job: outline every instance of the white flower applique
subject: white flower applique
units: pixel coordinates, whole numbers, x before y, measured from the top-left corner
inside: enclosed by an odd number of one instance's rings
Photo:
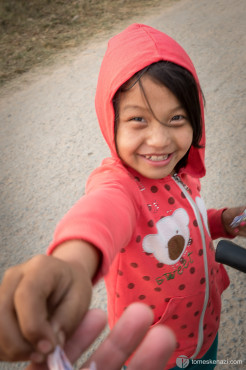
[[[206,206],[202,198],[200,197],[196,197],[195,200],[198,208],[203,219],[204,224],[209,235],[209,237],[210,235],[211,237],[209,228],[208,223],[207,211]]]
[[[145,236],[143,240],[143,248],[145,252],[149,253],[153,253],[156,259],[160,262],[168,265],[172,265],[176,263],[181,257],[187,247],[190,235],[189,226],[189,218],[188,213],[183,209],[181,208],[174,211],[174,212],[171,216],[167,216],[158,221],[156,225],[158,233]]]

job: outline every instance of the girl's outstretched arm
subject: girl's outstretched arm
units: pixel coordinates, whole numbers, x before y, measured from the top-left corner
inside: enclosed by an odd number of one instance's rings
[[[0,360],[11,361],[20,361],[32,359],[37,362],[42,362],[48,353],[52,352],[57,343],[63,344],[75,329],[88,309],[90,303],[92,288],[91,280],[99,266],[100,256],[96,249],[86,241],[67,241],[58,247],[52,256],[39,255],[20,265],[10,268],[5,274],[0,287]]]

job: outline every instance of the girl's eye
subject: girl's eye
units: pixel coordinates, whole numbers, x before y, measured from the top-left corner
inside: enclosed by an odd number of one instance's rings
[[[172,117],[171,121],[180,121],[186,118],[182,115],[174,115],[176,116]]]
[[[144,118],[142,117],[134,117],[130,120],[140,122],[144,122]]]

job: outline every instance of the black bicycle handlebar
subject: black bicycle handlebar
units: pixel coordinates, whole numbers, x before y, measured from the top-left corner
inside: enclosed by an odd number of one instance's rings
[[[246,273],[246,249],[230,241],[226,240],[221,240],[218,244],[216,249],[215,256],[215,260],[220,263],[225,264],[242,272]]]

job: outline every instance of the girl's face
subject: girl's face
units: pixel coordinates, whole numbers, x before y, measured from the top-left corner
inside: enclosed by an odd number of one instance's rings
[[[119,114],[116,137],[116,143],[118,154],[122,161],[145,177],[153,179],[160,179],[174,173],[175,167],[180,160],[188,151],[192,143],[193,131],[187,116],[186,112],[179,101],[173,93],[163,85],[156,82],[147,75],[143,75],[141,80],[149,105],[148,104],[138,83],[137,83],[129,90],[120,94],[119,109]]]

